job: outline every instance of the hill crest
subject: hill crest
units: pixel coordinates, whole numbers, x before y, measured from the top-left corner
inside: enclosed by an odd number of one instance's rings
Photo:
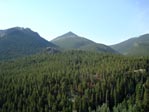
[[[43,38],[36,32],[35,32],[28,28],[17,27],[13,27],[5,30],[0,30],[0,59],[6,59],[19,57],[27,55],[35,54],[44,51],[42,50],[46,50],[46,47],[52,47],[57,48],[57,46],[50,42],[49,42]]]
[[[143,35],[133,38],[131,38],[127,40],[111,46],[112,48],[125,55],[149,55],[148,48],[149,50],[149,34],[143,34]]]
[[[116,51],[115,51],[111,48],[103,44],[99,44],[93,41],[83,37],[81,37],[77,35],[72,32],[67,32],[69,33],[66,33],[52,40],[51,42],[60,47],[66,50],[70,50],[75,49],[79,50],[92,51],[96,51],[104,53],[104,52],[109,53],[116,53]]]

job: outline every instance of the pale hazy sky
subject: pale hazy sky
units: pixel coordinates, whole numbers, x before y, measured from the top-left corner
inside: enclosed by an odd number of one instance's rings
[[[23,27],[28,27],[37,32],[45,39],[50,40],[69,31],[71,31],[81,36],[85,37],[94,41],[98,43],[103,43],[108,45],[117,43],[128,38],[138,36],[145,33],[149,33],[149,0],[0,0],[0,29],[6,29],[12,27],[18,26]]]

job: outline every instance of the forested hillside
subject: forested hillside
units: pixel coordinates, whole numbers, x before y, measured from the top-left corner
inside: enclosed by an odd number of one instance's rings
[[[149,54],[149,34],[145,34],[138,37],[134,38],[131,38],[127,40],[117,44],[111,46],[111,47],[122,54],[127,55],[131,55],[144,56],[148,56]]]
[[[25,58],[14,60],[10,60],[6,62],[0,62],[0,112],[148,112],[149,110],[149,57],[126,57],[119,55],[101,54],[92,52],[78,51],[71,51],[67,52],[54,54],[43,54],[31,56]]]
[[[117,54],[119,53],[110,47],[103,44],[100,44],[86,38],[82,37],[81,37],[77,35],[72,32],[69,32],[56,38],[51,41],[51,43],[55,44],[56,45],[65,50],[75,50],[73,49],[77,50],[76,49],[87,51],[91,51],[103,53],[110,53]]]
[[[35,32],[28,28],[16,27],[15,27],[8,29],[4,30],[0,30],[0,60],[16,58],[25,56],[39,53],[45,51],[47,47],[56,48],[57,48],[57,46],[51,43],[44,39],[36,32]]]

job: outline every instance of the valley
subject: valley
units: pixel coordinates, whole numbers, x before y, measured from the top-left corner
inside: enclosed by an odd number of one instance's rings
[[[28,28],[15,27],[5,30],[0,30],[0,112],[147,112],[149,108],[149,57],[148,52],[149,41],[148,33],[137,38],[133,38],[119,44],[110,46],[100,43],[100,44],[86,38],[78,36],[72,32],[69,32],[56,38],[49,42],[43,38],[37,33]]]

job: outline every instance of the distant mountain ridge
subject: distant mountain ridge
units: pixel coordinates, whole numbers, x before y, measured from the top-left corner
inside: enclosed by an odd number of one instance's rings
[[[67,50],[80,50],[97,52],[102,53],[111,53],[118,54],[120,53],[124,55],[134,55],[145,56],[145,55],[149,56],[149,34],[145,34],[138,37],[132,38],[129,39],[125,41],[115,45],[109,46],[102,44],[100,44],[86,38],[79,36],[76,34],[70,31],[69,32],[57,37],[51,41],[50,42],[41,37],[38,33],[33,31],[29,28],[18,27],[15,27],[4,30],[0,30],[0,60],[7,59],[15,58],[25,56],[34,54],[42,52],[55,53]]]
[[[127,55],[138,55],[142,56],[145,55],[149,55],[149,34],[145,34],[138,37],[132,38],[131,38],[127,40],[117,44],[111,46],[112,48],[116,50],[122,54]]]
[[[16,27],[15,27],[8,29],[4,30],[0,30],[0,59],[6,59],[19,57],[21,56],[35,54],[40,52],[48,47],[55,47],[57,46],[52,43],[51,43],[44,39],[36,32],[35,32],[28,28]]]
[[[64,49],[68,50],[75,49],[82,50],[91,51],[95,51],[105,53],[105,52],[108,53],[117,53],[116,51],[109,47],[103,44],[94,43],[96,42],[90,40],[83,37],[81,37],[70,31],[71,32],[69,32],[58,37],[52,40],[51,42],[56,45]]]

